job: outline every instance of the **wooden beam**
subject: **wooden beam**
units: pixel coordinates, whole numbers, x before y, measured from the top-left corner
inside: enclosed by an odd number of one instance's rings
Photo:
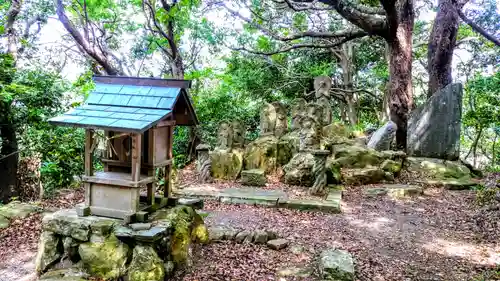
[[[159,122],[156,126],[156,127],[160,127],[173,126],[177,123],[176,122],[175,120],[163,120]]]
[[[132,181],[138,182],[140,180],[141,166],[141,154],[142,144],[141,146],[142,139],[142,135],[140,134],[133,134],[132,137],[132,146],[131,150],[132,156]]]
[[[85,169],[85,175],[88,176],[92,176],[94,172],[93,169],[92,153],[91,148],[92,148],[94,132],[92,130],[88,129],[85,132],[85,161],[84,165]]]

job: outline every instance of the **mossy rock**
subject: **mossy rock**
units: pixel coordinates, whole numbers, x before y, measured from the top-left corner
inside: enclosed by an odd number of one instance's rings
[[[165,270],[163,262],[158,255],[154,249],[150,246],[137,245],[133,250],[132,260],[129,267],[128,272],[128,281],[160,281],[164,280],[165,274]]]
[[[423,174],[429,178],[434,179],[466,179],[471,178],[471,171],[464,165],[459,162],[450,161],[446,160],[430,158],[408,157],[406,161],[407,169],[414,172],[418,172]]]
[[[242,150],[238,149],[234,149],[230,151],[221,150],[217,150],[210,152],[210,156],[212,165],[211,166],[212,176],[215,178],[229,180],[234,180],[238,178],[243,167],[243,154]]]
[[[387,172],[389,172],[395,174],[399,173],[401,171],[402,167],[402,162],[398,162],[394,160],[388,159],[386,159],[381,165],[381,169]]]
[[[0,229],[3,229],[8,227],[10,223],[10,220],[9,219],[4,217],[0,215]]]
[[[82,260],[84,267],[92,277],[102,278],[106,280],[118,278],[126,273],[126,264],[129,254],[129,247],[117,239],[114,235],[111,235],[102,242],[98,242],[94,243],[90,242],[80,244],[79,249],[79,254]]]
[[[45,272],[48,268],[61,258],[63,249],[59,236],[58,238],[53,232],[44,231],[41,236],[38,247],[38,251],[36,260],[35,264],[36,272],[41,273]]]
[[[16,201],[14,201],[2,206],[0,206],[0,217],[4,217],[11,220],[18,219],[22,219],[27,217],[31,214],[34,213],[39,212],[42,210],[40,207],[33,205]]]
[[[284,180],[286,184],[303,186],[310,187],[314,182],[314,177],[312,171],[314,164],[314,156],[310,153],[304,152],[300,152],[293,157],[288,164],[283,167],[285,174]]]
[[[209,239],[208,232],[201,216],[190,206],[177,206],[160,215],[156,215],[156,219],[160,221],[164,220],[170,222],[174,229],[171,241],[171,251],[172,259],[176,267],[183,267],[191,263],[190,250],[192,242],[208,243]]]
[[[341,183],[342,179],[342,174],[341,167],[340,163],[335,160],[331,157],[329,157],[326,162],[327,168],[327,183],[330,184],[337,184]]]
[[[267,173],[265,174],[272,173],[277,169],[278,147],[278,139],[272,135],[261,137],[252,142],[248,144],[245,150],[244,157],[244,164],[245,170],[257,169],[263,170]]]
[[[349,185],[357,185],[372,184],[382,182],[386,177],[385,172],[381,169],[377,167],[366,167],[368,168],[353,169],[347,170],[343,170],[343,178],[345,183]]]
[[[334,152],[335,161],[339,163],[342,168],[363,168],[369,166],[379,166],[384,160],[383,156],[378,152],[372,149],[367,148],[359,146],[347,145],[343,145],[339,146],[336,146]]]

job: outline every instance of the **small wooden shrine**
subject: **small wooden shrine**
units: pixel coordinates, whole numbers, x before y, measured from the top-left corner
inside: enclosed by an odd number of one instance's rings
[[[191,81],[183,80],[127,77],[94,76],[95,87],[84,104],[48,121],[56,125],[81,127],[86,129],[85,144],[85,174],[83,178],[85,189],[85,204],[76,208],[80,216],[93,215],[124,219],[126,222],[144,220],[149,212],[166,205],[171,193],[171,181],[173,133],[175,125],[188,126],[197,125],[198,121],[187,92],[191,85]],[[93,153],[97,146],[97,132],[103,134],[105,141],[105,156],[101,159],[103,166],[103,172],[94,172],[93,161]],[[156,182],[156,169],[165,167],[164,179],[165,185],[163,197],[155,197]],[[140,189],[147,189],[147,195],[141,196]]]

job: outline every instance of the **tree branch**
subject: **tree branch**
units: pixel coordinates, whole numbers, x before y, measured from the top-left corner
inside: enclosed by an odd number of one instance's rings
[[[89,43],[81,34],[69,19],[65,13],[64,6],[61,0],[56,0],[56,12],[60,21],[64,27],[75,41],[80,48],[89,56],[94,60],[101,66],[102,66],[108,75],[124,75],[121,71],[112,65],[110,61],[101,53],[96,51],[91,47]]]
[[[308,37],[311,38],[336,38],[356,36],[361,33],[366,36],[366,32],[362,31],[354,30],[348,30],[337,32],[331,32],[309,31],[294,34],[287,36],[281,36],[275,33],[263,26],[242,15],[242,14],[235,10],[228,7],[226,4],[221,5],[232,15],[242,20],[263,32],[266,35],[276,40],[286,42]]]
[[[319,2],[323,3],[332,7],[344,18],[353,24],[357,26],[365,31],[371,35],[378,35],[384,37],[386,37],[388,31],[388,27],[386,19],[378,17],[361,12],[363,8],[354,6],[350,4],[345,0],[317,0]],[[316,0],[293,0],[293,2],[300,3],[308,3],[315,2]]]
[[[496,38],[492,35],[490,34],[484,29],[475,23],[470,19],[465,16],[461,9],[457,9],[458,14],[461,19],[470,26],[471,26],[473,30],[480,34],[490,41],[494,43],[495,45],[500,46],[500,39]]]
[[[346,37],[339,41],[331,44],[325,44],[305,43],[301,43],[292,45],[276,51],[269,52],[252,50],[242,47],[237,48],[229,47],[231,49],[235,51],[243,51],[254,54],[267,56],[276,54],[290,51],[295,49],[308,48],[315,48],[322,49],[333,48],[343,44],[354,39],[363,37],[368,35],[367,33],[360,31],[361,32],[351,35],[353,36]]]

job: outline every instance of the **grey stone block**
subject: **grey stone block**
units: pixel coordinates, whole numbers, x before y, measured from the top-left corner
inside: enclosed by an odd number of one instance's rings
[[[410,156],[439,158],[442,159],[454,160],[459,159],[461,126],[463,90],[461,84],[450,84],[436,93],[423,105],[414,111],[408,121],[407,146],[407,151]]]

